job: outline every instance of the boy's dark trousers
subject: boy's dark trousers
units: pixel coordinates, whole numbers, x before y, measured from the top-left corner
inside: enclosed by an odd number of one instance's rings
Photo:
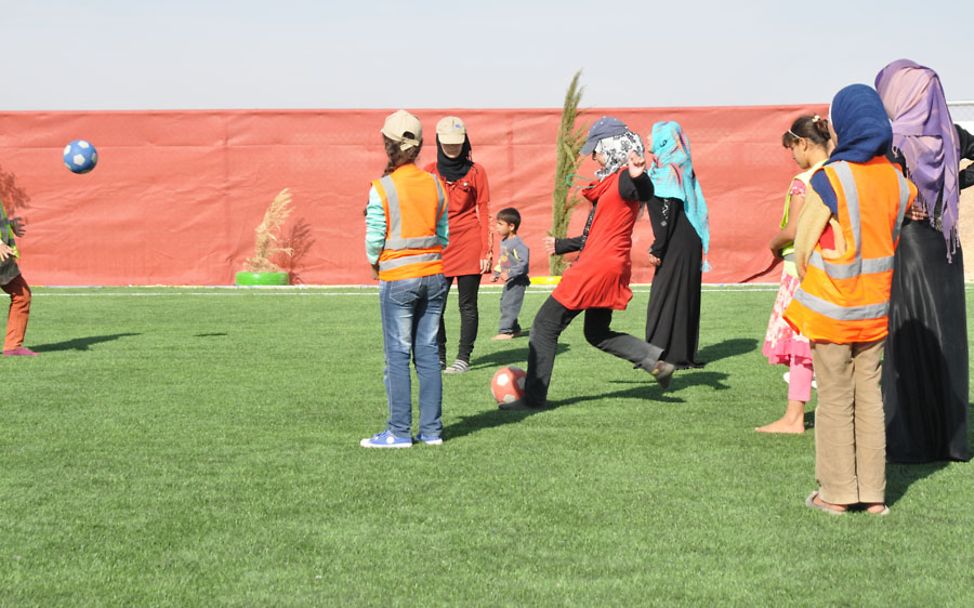
[[[518,322],[518,317],[522,306],[526,288],[531,282],[525,274],[506,281],[500,300],[500,311],[499,334],[513,334],[520,333],[521,327]]]

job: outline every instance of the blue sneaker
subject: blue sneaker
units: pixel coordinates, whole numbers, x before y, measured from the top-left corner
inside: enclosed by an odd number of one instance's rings
[[[413,438],[413,442],[418,443],[423,443],[427,445],[434,446],[438,446],[443,444],[443,439],[439,436],[427,436],[420,434]]]
[[[360,441],[360,446],[367,448],[409,448],[413,445],[411,438],[401,438],[397,437],[388,430],[382,432]]]

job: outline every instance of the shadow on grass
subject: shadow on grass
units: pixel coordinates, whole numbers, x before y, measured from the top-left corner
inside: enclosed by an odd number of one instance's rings
[[[471,363],[470,370],[499,367],[511,365],[516,365],[526,369],[527,365],[528,348],[528,343],[526,340],[519,343],[517,338],[510,342],[512,347],[504,350],[491,353],[475,358]],[[568,345],[559,343],[556,348],[556,356],[559,356],[571,349]]]
[[[211,333],[204,333],[194,334],[193,338],[194,337],[202,338],[217,337],[224,337],[229,335],[225,332],[213,332]]]
[[[696,356],[696,360],[701,362],[707,364],[723,359],[745,354],[756,350],[758,346],[758,340],[751,338],[736,338],[725,340],[722,342],[708,345],[698,350]]]
[[[887,485],[886,496],[888,505],[892,505],[907,494],[909,487],[916,482],[931,476],[950,465],[953,461],[939,461],[927,463],[912,464],[898,463],[886,463]],[[974,443],[974,427],[969,427],[969,445]],[[968,403],[968,408],[974,408],[974,404]]]
[[[909,487],[913,484],[940,471],[948,466],[949,462],[936,462],[923,464],[900,464],[888,463],[886,467],[887,484],[886,491],[886,503],[891,506],[907,494]]]
[[[727,374],[716,372],[694,372],[682,377],[675,376],[670,391],[665,392],[647,375],[643,381],[612,381],[614,385],[626,385],[626,388],[608,392],[601,392],[548,401],[546,407],[535,411],[507,411],[492,409],[462,418],[444,429],[444,436],[450,439],[456,439],[483,430],[509,424],[517,423],[530,416],[560,408],[586,402],[617,398],[628,399],[639,399],[658,403],[677,404],[686,403],[684,399],[672,395],[673,391],[692,386],[705,385],[721,391],[729,388],[723,381],[727,378]]]
[[[31,346],[30,348],[36,352],[49,352],[73,350],[80,351],[88,351],[90,346],[101,343],[113,341],[119,338],[142,335],[139,333],[119,333],[99,336],[92,336],[74,339],[61,342]]]

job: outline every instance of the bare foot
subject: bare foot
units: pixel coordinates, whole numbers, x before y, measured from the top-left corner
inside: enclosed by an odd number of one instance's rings
[[[802,434],[805,430],[803,418],[796,421],[784,417],[774,422],[760,427],[755,427],[755,431],[763,433],[794,434]]]
[[[801,401],[789,400],[787,404],[785,414],[778,420],[770,424],[755,428],[755,431],[765,433],[794,434],[800,434],[804,433],[804,402]]]
[[[500,333],[492,338],[492,340],[509,340],[514,338],[513,334]]]

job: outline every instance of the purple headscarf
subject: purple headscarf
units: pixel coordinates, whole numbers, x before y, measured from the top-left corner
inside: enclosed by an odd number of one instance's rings
[[[878,74],[875,84],[892,123],[894,148],[903,154],[910,177],[919,189],[918,203],[926,212],[932,225],[943,233],[947,246],[947,255],[950,260],[958,242],[957,228],[960,191],[958,179],[959,167],[959,143],[938,75],[932,70],[903,58],[890,64]],[[937,200],[942,200],[940,214],[936,214]]]

